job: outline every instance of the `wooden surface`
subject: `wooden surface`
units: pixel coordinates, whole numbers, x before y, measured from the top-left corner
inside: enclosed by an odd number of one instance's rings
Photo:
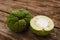
[[[60,40],[60,0],[0,0],[0,40]],[[29,11],[30,11],[32,17],[36,16],[37,15],[45,15],[51,18],[55,23],[55,25],[54,32],[49,35],[50,36],[44,37],[40,37],[33,34],[29,28],[26,32],[20,33],[14,33],[10,31],[10,28],[9,30],[6,24],[7,16],[10,14],[6,13],[12,10],[21,9],[19,8],[23,8],[28,10]]]

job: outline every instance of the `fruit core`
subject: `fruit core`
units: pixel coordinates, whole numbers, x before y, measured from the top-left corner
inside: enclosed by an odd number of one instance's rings
[[[37,27],[40,29],[47,29],[49,25],[49,21],[47,19],[40,17],[42,18],[37,18],[36,23]]]

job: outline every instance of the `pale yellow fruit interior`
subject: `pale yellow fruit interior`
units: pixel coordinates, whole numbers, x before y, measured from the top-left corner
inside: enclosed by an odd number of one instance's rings
[[[36,24],[39,29],[41,28],[45,29],[48,28],[49,22],[48,20],[41,17],[41,18],[36,19]]]
[[[54,23],[53,22],[49,17],[40,15],[41,16],[37,16],[33,18],[30,22],[31,25],[33,29],[38,30],[44,30],[48,31],[53,29],[54,27]]]

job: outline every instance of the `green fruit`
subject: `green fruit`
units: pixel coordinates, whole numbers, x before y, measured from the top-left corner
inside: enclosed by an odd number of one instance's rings
[[[20,10],[17,10],[9,12],[10,13],[7,18],[7,25],[9,28],[10,29],[15,32],[21,32],[25,30],[29,24],[30,22],[31,17],[29,12],[27,10],[23,9],[18,9]]]
[[[35,16],[35,17],[31,19],[30,23],[33,34],[34,33],[40,36],[45,36],[49,34],[53,31],[54,27],[54,23],[49,17],[41,15],[37,16]]]

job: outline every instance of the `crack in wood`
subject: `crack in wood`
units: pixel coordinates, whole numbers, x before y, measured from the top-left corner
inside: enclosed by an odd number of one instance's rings
[[[9,12],[2,10],[0,10],[0,11],[5,13],[8,14],[9,14]]]
[[[0,11],[5,13],[8,14],[9,14],[9,12],[2,10],[0,10]],[[53,27],[59,29],[60,29],[59,27]],[[6,23],[4,21],[0,20],[0,21]]]
[[[60,29],[59,27],[55,27],[53,28]]]

